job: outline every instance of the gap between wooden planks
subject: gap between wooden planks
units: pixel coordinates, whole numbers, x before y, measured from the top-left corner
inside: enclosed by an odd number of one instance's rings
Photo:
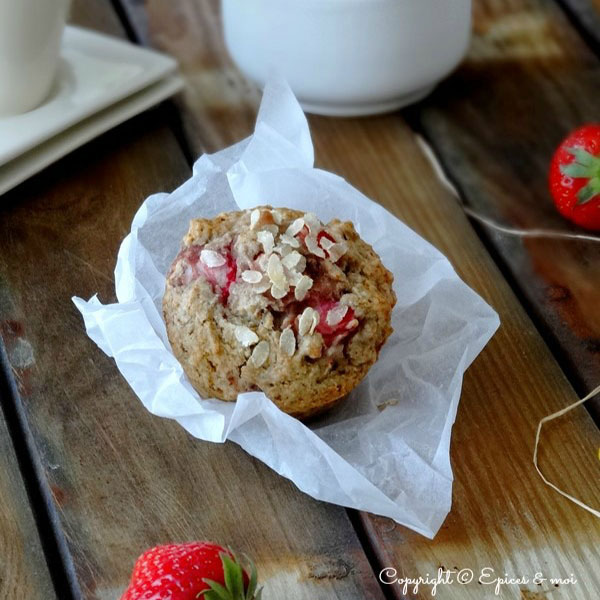
[[[590,46],[595,53],[600,56],[600,0],[556,0],[565,10],[571,19],[574,26]]]
[[[11,390],[8,379],[8,374],[3,371],[7,365],[5,361],[5,350],[1,347],[0,352],[0,444],[0,597],[12,600],[49,600],[56,598],[42,549],[40,540],[5,418],[4,413],[10,400]],[[20,339],[11,327],[11,323],[0,321],[3,338],[11,338],[8,347],[15,362],[27,361],[28,348],[20,343]],[[3,299],[2,281],[0,279],[0,304]],[[0,338],[0,345],[4,344]]]
[[[265,599],[382,599],[382,593],[344,509],[314,501],[233,444],[215,445],[194,440],[175,422],[152,417],[130,391],[111,361],[85,335],[81,318],[69,299],[74,294],[87,297],[98,291],[103,301],[114,301],[113,269],[119,243],[129,228],[134,213],[145,196],[160,190],[171,190],[189,176],[189,168],[166,120],[165,111],[160,109],[133,120],[74,153],[4,197],[0,212],[0,276],[4,283],[0,320],[15,322],[32,351],[32,360],[19,368],[22,400],[76,571],[76,595],[91,600],[117,600],[126,585],[136,556],[153,544],[194,539],[213,539],[254,557],[267,588]],[[119,35],[123,33],[110,5],[102,0],[74,2],[73,21]]]
[[[447,254],[463,278],[497,309],[504,324],[468,373],[453,438],[452,455],[456,479],[453,510],[437,538],[432,543],[386,519],[362,515],[381,565],[394,567],[407,576],[434,574],[438,568],[494,568],[499,575],[530,576],[541,570],[549,577],[566,577],[572,572],[580,579],[576,589],[563,589],[546,586],[511,586],[502,597],[510,598],[551,592],[553,598],[594,598],[600,595],[600,557],[598,553],[598,521],[547,488],[536,475],[531,461],[535,428],[540,418],[575,400],[575,394],[528,317],[453,198],[440,185],[399,113],[391,116],[359,120],[310,119],[316,148],[317,164],[341,174],[366,193],[382,203]],[[197,152],[215,150],[244,137],[251,131],[258,99],[256,90],[239,75],[226,56],[220,36],[217,3],[186,1],[174,5],[164,0],[154,0],[143,5],[127,0],[123,3],[140,40],[176,55],[189,85],[178,101],[192,148]],[[541,459],[547,474],[587,502],[598,505],[596,452],[600,441],[600,435],[584,408],[545,430]],[[437,591],[440,598],[489,598],[490,591],[475,580],[472,584],[448,586]],[[429,597],[429,590],[423,587],[420,597]],[[397,597],[402,597],[399,588],[391,587]]]

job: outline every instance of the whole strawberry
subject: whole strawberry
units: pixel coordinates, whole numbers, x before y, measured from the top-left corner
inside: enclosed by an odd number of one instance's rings
[[[257,590],[257,571],[250,561],[250,577],[244,570],[233,553],[218,545],[208,542],[191,542],[189,543],[157,546],[144,552],[135,563],[130,584],[120,600],[194,600],[198,599],[213,600],[260,600],[261,590]]]
[[[600,230],[600,124],[587,124],[574,131],[560,144],[553,157],[550,168],[549,178],[550,190],[557,208],[563,216],[584,228],[595,230]]]

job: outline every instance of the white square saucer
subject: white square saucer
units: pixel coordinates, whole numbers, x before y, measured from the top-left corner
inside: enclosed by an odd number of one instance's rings
[[[173,59],[165,55],[101,34],[69,25],[65,30],[58,76],[48,99],[39,107],[27,113],[0,118],[0,195],[12,187],[87,141],[177,92],[183,87],[183,80],[176,74],[177,64]]]

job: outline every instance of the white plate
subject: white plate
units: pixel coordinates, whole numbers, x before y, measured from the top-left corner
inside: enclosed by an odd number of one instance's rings
[[[58,77],[50,96],[41,106],[27,113],[0,119],[0,166],[77,123],[156,82],[176,70],[177,64],[172,58],[154,51],[138,47],[133,44],[73,26],[67,26],[64,35]]]
[[[83,120],[19,156],[0,167],[0,195],[12,188],[68,153],[104,132],[165,99],[180,90],[183,86],[183,81],[177,74],[172,74],[111,106]]]

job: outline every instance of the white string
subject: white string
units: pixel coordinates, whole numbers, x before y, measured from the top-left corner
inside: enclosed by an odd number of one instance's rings
[[[547,479],[541,471],[538,465],[538,448],[541,430],[545,423],[560,417],[589,400],[600,392],[600,385],[584,398],[554,413],[543,418],[539,423],[537,429],[533,457],[533,463],[539,475],[546,484],[560,494],[600,519],[600,511],[592,508],[573,496],[563,491]]]
[[[523,237],[544,238],[542,237],[554,238],[573,239],[600,242],[600,236],[580,233],[573,233],[562,231],[542,229],[521,229],[502,225],[465,205],[462,201],[461,197],[453,183],[450,180],[432,148],[422,136],[417,135],[416,140],[421,149],[428,160],[439,180],[446,189],[455,197],[459,204],[468,215],[489,227],[503,233]]]
[[[480,214],[467,206],[462,205],[462,207],[467,214],[473,218],[490,227],[501,232],[522,237],[545,237],[554,238],[575,239],[600,242],[600,237],[591,235],[565,232],[552,230],[538,229],[521,229],[503,226],[497,223],[491,219]]]

